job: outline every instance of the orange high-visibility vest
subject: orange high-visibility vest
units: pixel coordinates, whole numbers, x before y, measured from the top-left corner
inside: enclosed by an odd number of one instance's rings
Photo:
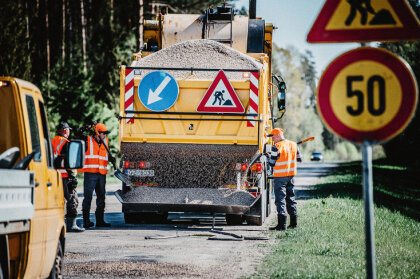
[[[93,136],[87,136],[87,150],[85,153],[85,160],[83,169],[78,171],[84,172],[95,173],[99,173],[104,175],[107,174],[108,156],[107,150],[103,144],[101,146],[94,140]],[[109,142],[107,137],[105,143],[108,148]]]
[[[275,144],[278,149],[279,157],[277,160],[273,169],[273,173],[274,177],[280,177],[293,176],[297,174],[297,145],[295,142],[287,140],[282,140]]]
[[[61,155],[61,153],[62,149],[66,142],[69,142],[69,140],[62,136],[58,135],[51,140],[53,148],[54,155],[56,156]],[[58,170],[61,174],[62,178],[67,178],[68,176],[68,174],[66,170],[64,169],[60,169]]]

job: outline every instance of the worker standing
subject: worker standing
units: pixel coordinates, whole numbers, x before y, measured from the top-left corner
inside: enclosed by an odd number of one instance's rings
[[[90,210],[93,193],[95,190],[96,196],[96,209],[95,213],[96,219],[96,227],[108,227],[112,226],[104,221],[105,199],[106,192],[105,187],[108,161],[113,162],[114,158],[109,155],[104,145],[104,144],[109,148],[109,141],[106,136],[109,132],[105,125],[101,123],[98,123],[91,126],[95,132],[93,135],[89,135],[83,138],[86,142],[86,147],[84,167],[79,171],[84,172],[84,199],[82,204],[83,216],[83,224],[84,228],[89,228],[94,226],[94,223],[90,221]]]
[[[273,143],[274,144],[269,163],[273,166],[274,186],[275,202],[277,210],[278,225],[269,229],[274,230],[286,230],[287,218],[288,213],[290,217],[290,223],[289,228],[297,228],[297,205],[295,200],[294,185],[294,177],[297,173],[297,162],[302,162],[301,155],[296,142],[285,139],[283,129],[279,128],[274,128],[267,137],[272,137]]]
[[[64,195],[66,202],[66,227],[68,232],[82,232],[85,230],[77,226],[76,220],[77,216],[77,208],[79,203],[78,199],[77,188],[77,183],[76,172],[71,170],[60,169],[61,176],[63,181],[63,185]],[[63,149],[69,141],[70,131],[71,129],[67,122],[61,122],[57,127],[57,134],[52,140],[53,151],[55,156],[61,156]]]

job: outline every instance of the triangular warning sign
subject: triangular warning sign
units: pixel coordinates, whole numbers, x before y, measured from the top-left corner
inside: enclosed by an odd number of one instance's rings
[[[414,13],[406,0],[369,0],[371,1],[355,0],[351,1],[345,0],[326,0],[324,5],[307,36],[307,42],[312,43],[354,42],[384,41],[416,40],[420,39],[420,24]]]
[[[205,94],[203,98],[199,104],[197,108],[197,112],[215,112],[238,113],[244,113],[245,110],[236,93],[234,89],[223,71],[224,70],[220,70]]]

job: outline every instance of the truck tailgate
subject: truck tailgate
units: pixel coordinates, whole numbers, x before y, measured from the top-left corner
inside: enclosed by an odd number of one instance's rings
[[[29,171],[5,169],[0,169],[0,222],[11,222],[31,219],[34,215],[34,173]]]

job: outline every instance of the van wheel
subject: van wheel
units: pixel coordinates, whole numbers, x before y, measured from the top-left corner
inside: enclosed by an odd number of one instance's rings
[[[49,276],[48,279],[62,279],[63,277],[63,273],[62,275],[63,269],[63,261],[64,255],[61,243],[61,241],[59,240],[56,254],[53,266]]]

